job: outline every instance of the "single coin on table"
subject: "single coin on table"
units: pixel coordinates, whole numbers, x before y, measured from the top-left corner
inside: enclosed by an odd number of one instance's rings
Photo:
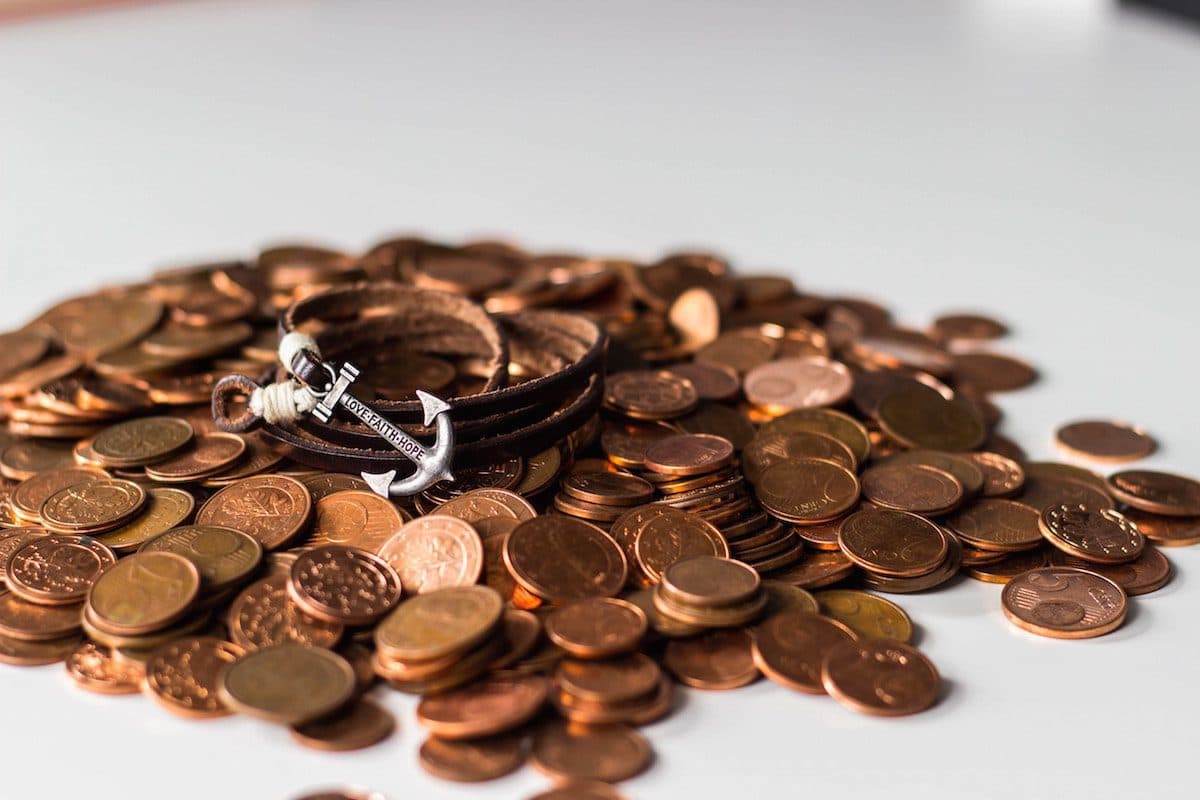
[[[1157,445],[1152,437],[1139,427],[1126,423],[1107,421],[1088,420],[1070,423],[1059,428],[1054,435],[1060,449],[1071,455],[1091,460],[1116,463],[1139,460],[1153,453]]]
[[[1018,575],[1008,581],[1000,597],[1005,616],[1016,626],[1033,633],[1053,638],[1072,639],[1096,637],[1110,632],[1120,626],[1125,619],[1127,608],[1126,594],[1114,581],[1094,573],[1068,567],[1042,567]]]
[[[870,639],[842,643],[828,650],[822,664],[822,682],[826,692],[836,700],[852,710],[879,716],[900,716],[921,712],[936,702],[941,679],[934,665],[918,650],[902,642],[884,639]]]
[[[378,549],[378,553],[398,574],[405,591],[410,594],[422,594],[448,587],[472,585],[478,580],[483,568],[483,548],[479,535],[470,523],[452,516],[431,515],[418,518],[406,523]]]
[[[939,316],[933,323],[933,332],[937,338],[949,341],[978,341],[999,338],[1007,334],[1007,327],[1001,322],[990,317],[971,313],[959,313]]]
[[[1110,509],[1096,509],[1077,504],[1047,506],[1040,513],[1039,524],[1042,532],[1049,543],[1063,552],[1088,561],[1111,564],[1133,561],[1141,555],[1146,540],[1134,524],[1120,513]]]
[[[353,696],[356,684],[353,668],[340,656],[325,649],[293,644],[282,644],[264,648],[241,657],[222,671],[219,695],[222,702],[235,711],[273,722],[295,725],[313,720],[337,710]]]
[[[552,611],[545,619],[546,634],[553,642],[575,658],[607,658],[635,650],[648,630],[647,616],[637,605],[621,599],[604,597],[580,599]]]
[[[887,639],[908,643],[913,637],[913,625],[906,612],[894,603],[876,595],[861,591],[845,589],[831,589],[817,592],[815,596],[822,614],[842,623],[864,639]]]

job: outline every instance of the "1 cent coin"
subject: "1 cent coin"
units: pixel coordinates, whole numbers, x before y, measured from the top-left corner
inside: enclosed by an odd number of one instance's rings
[[[946,526],[965,543],[980,550],[1002,553],[1031,549],[1038,546],[1043,539],[1039,526],[1039,514],[1036,509],[1016,501],[985,497],[956,512],[945,521]]]
[[[709,434],[678,434],[651,444],[646,451],[644,467],[654,472],[681,477],[702,474],[718,470],[731,463],[734,455],[734,446],[726,438]]]
[[[819,591],[815,596],[823,614],[842,623],[864,639],[885,639],[908,643],[914,634],[911,620],[901,607],[879,596],[856,590],[832,590]]]
[[[378,743],[390,736],[395,727],[395,720],[391,713],[381,706],[363,697],[349,706],[331,714],[291,728],[289,732],[294,740],[313,749],[332,752],[342,752],[366,748]]]
[[[847,517],[839,530],[839,545],[846,556],[866,569],[884,576],[913,577],[930,573],[945,561],[949,546],[948,538],[937,525],[915,514],[879,508],[865,508]]]
[[[1130,470],[1117,473],[1109,477],[1108,484],[1111,491],[1119,500],[1141,511],[1170,516],[1200,516],[1200,482],[1175,474],[1145,470]]]
[[[431,736],[423,742],[419,750],[419,763],[425,771],[444,780],[472,783],[493,780],[513,772],[523,764],[526,758],[526,750],[523,737],[518,734],[507,734],[483,739],[464,741],[453,741]]]
[[[623,725],[574,726],[556,721],[540,727],[534,734],[531,747],[531,761],[538,770],[555,779],[573,779],[618,782],[635,776],[648,766],[652,753],[649,743],[637,731]]]
[[[1145,545],[1145,539],[1132,522],[1119,513],[1110,509],[1094,509],[1081,505],[1056,505],[1043,508],[1039,520],[1040,529],[1049,543],[1063,552],[1091,562],[1114,564],[1132,561],[1140,557]]]
[[[174,528],[143,544],[140,548],[141,552],[157,551],[174,552],[186,557],[196,565],[206,589],[216,591],[238,584],[251,575],[258,568],[263,556],[262,545],[254,538],[240,531],[219,526],[193,525]]]
[[[479,536],[471,524],[455,517],[438,515],[417,518],[405,524],[379,548],[379,554],[398,574],[406,592],[413,594],[422,594],[448,587],[473,585],[478,580],[483,568],[483,547]]]
[[[537,597],[554,602],[560,602],[592,596],[614,596],[624,587],[627,574],[627,562],[621,549],[612,538],[591,524],[565,516],[547,515],[522,522],[508,535],[503,552],[504,562],[519,585]]]
[[[161,630],[182,617],[192,605],[198,595],[201,582],[199,572],[193,563],[181,555],[165,552],[144,552],[126,557],[105,570],[93,583],[88,593],[87,610],[93,625],[113,634],[134,636]]]
[[[105,466],[122,468],[146,465],[162,460],[183,449],[193,440],[194,432],[192,426],[185,420],[174,417],[159,416],[139,418],[118,423],[99,432],[91,442],[91,450]]]
[[[240,480],[221,489],[202,506],[195,519],[198,524],[234,528],[250,535],[259,541],[266,551],[284,547],[307,529],[311,515],[312,503],[308,490],[299,480],[282,475],[257,475]]]
[[[1059,428],[1055,435],[1058,446],[1068,454],[1092,460],[1117,463],[1138,460],[1151,454],[1156,448],[1155,440],[1139,427],[1127,423],[1089,420],[1070,423]]]
[[[707,631],[697,636],[684,639],[675,639],[668,643],[663,655],[663,663],[679,682],[695,688],[713,690],[733,689],[753,682],[760,676],[752,652],[752,637],[747,630],[740,628]]]
[[[843,705],[853,710],[879,716],[899,716],[917,713],[933,705],[937,698],[940,678],[934,665],[918,650],[902,642],[882,639],[840,643],[826,654],[822,667],[822,682],[827,693]]]
[[[577,600],[550,613],[545,620],[545,630],[549,639],[573,657],[586,659],[607,658],[635,650],[648,629],[647,616],[639,607],[625,600],[603,597]]]
[[[818,355],[796,358],[786,358],[761,364],[748,372],[743,380],[747,399],[754,404],[777,414],[793,410],[839,405],[849,397],[853,384],[853,377],[849,369],[841,362]]]
[[[350,626],[362,626],[371,624],[385,615],[400,601],[402,580],[384,560],[363,550],[335,545],[326,545],[308,550],[301,554],[292,566],[287,586],[291,598],[307,613],[317,618]]]
[[[755,628],[753,652],[754,662],[764,675],[781,685],[807,693],[820,694],[825,692],[821,678],[821,666],[826,656],[837,645],[856,640],[853,631],[841,623],[816,614],[800,611],[775,614]]]
[[[341,638],[344,628],[341,624],[319,620],[305,613],[291,600],[287,590],[288,575],[276,574],[255,582],[244,589],[231,604],[227,617],[227,623],[232,640],[245,649],[252,650],[279,644],[291,643],[333,648]]]
[[[834,462],[815,458],[803,458],[778,462],[769,467],[761,474],[756,489],[758,500],[768,512],[782,519],[799,524],[817,523],[836,517],[850,508],[858,501],[860,490],[858,479],[853,472]]]
[[[329,493],[315,502],[312,532],[308,540],[308,545],[319,546],[331,544],[349,546],[375,553],[399,530],[406,520],[399,510],[387,499],[371,491],[351,489]]]
[[[212,637],[190,636],[174,641],[153,651],[145,663],[145,690],[157,701],[168,710],[186,717],[210,718],[228,715],[231,711],[222,700],[219,693],[222,671],[244,654],[244,650],[235,644]]]
[[[355,671],[344,658],[326,649],[292,644],[281,644],[257,650],[240,658],[222,670],[219,697],[227,706],[240,713],[278,723],[297,725],[326,715],[341,707],[353,696],[356,686]]]
[[[147,493],[141,486],[130,481],[118,479],[101,479],[81,482],[56,492],[46,499],[40,510],[40,516],[45,527],[64,533],[94,533],[112,530],[127,522],[141,511],[147,501]]]
[[[606,383],[604,401],[605,405],[613,410],[632,418],[646,420],[661,420],[681,416],[692,410],[698,403],[698,395],[690,380],[674,373],[663,370],[633,370],[610,375]]]
[[[548,680],[538,675],[496,674],[463,687],[425,697],[416,708],[417,721],[435,735],[444,739],[474,739],[502,733],[518,727],[533,717],[542,708],[548,693]]]
[[[33,539],[13,553],[5,566],[5,580],[10,590],[16,595],[30,602],[48,605],[72,605],[82,601],[97,578],[104,570],[116,563],[116,556],[108,547],[89,537],[52,535]]]
[[[881,507],[927,515],[939,515],[947,512],[959,504],[964,496],[964,487],[951,473],[925,464],[900,464],[879,464],[866,470],[861,477],[862,493],[867,500]]]
[[[451,587],[410,598],[403,602],[375,628],[374,637],[377,650],[393,659],[405,661],[431,661],[467,651],[481,643],[495,632],[500,622],[505,600],[487,586]]]
[[[1041,567],[1016,576],[1006,584],[1001,596],[1002,607],[1006,617],[1015,625],[1038,635],[1066,639],[1087,638],[1103,635],[1119,627],[1126,617],[1127,601],[1124,591],[1113,581],[1092,572],[1066,567]]]

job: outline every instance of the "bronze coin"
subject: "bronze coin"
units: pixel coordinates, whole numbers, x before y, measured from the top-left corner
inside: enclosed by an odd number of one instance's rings
[[[658,612],[654,602],[654,589],[638,589],[625,595],[625,599],[639,607],[646,616],[651,630],[659,636],[672,637],[689,637],[705,631],[703,627],[679,622]]]
[[[227,470],[202,480],[202,485],[209,488],[222,488],[249,477],[262,473],[278,464],[282,459],[282,455],[269,447],[264,439],[255,432],[241,434],[247,445],[247,452],[240,460]]]
[[[253,329],[246,323],[239,320],[200,328],[167,323],[141,341],[139,345],[148,355],[187,360],[210,357],[231,349],[253,337]]]
[[[624,586],[628,569],[624,554],[613,539],[595,526],[569,517],[547,515],[524,521],[510,533],[505,544],[503,556],[506,565],[518,584],[534,595],[553,602],[561,602],[591,596],[614,596]]]
[[[43,641],[57,639],[79,633],[81,622],[82,604],[52,606],[32,603],[11,592],[0,590],[0,636],[27,641]]]
[[[0,380],[36,364],[47,353],[52,339],[39,330],[27,329],[0,334]]]
[[[642,469],[645,459],[646,450],[653,444],[663,439],[677,435],[678,431],[664,424],[640,425],[606,423],[601,433],[600,446],[611,463],[621,468]]]
[[[818,523],[836,517],[850,508],[859,500],[860,484],[853,472],[834,462],[816,458],[804,458],[779,462],[769,467],[761,474],[756,489],[757,498],[764,508],[776,517],[799,524]]]
[[[884,433],[905,447],[952,451],[962,451],[976,449],[986,438],[986,429],[973,408],[965,400],[958,398],[949,400],[922,391],[904,390],[887,396],[879,405],[879,421]]]
[[[221,672],[246,652],[237,645],[213,637],[191,636],[170,643],[153,651],[145,663],[145,684],[147,693],[168,710],[186,717],[207,718],[224,716],[232,713],[219,696]]]
[[[295,539],[308,528],[312,507],[311,497],[302,483],[296,479],[280,475],[259,475],[246,478],[222,488],[201,507],[196,517],[197,524],[232,528],[248,534],[258,540],[266,550],[282,548]]]
[[[353,669],[342,657],[325,649],[292,644],[279,644],[246,654],[221,670],[218,697],[225,705],[240,713],[277,723],[296,725],[325,716],[343,706],[354,695],[356,680]]]
[[[555,779],[597,780],[607,782],[618,782],[635,776],[648,766],[652,753],[649,743],[634,730],[623,725],[573,726],[563,723],[548,723],[535,731],[531,746],[531,762],[538,770]]]
[[[1015,577],[1028,571],[1050,565],[1050,548],[1040,548],[1033,550],[1009,555],[998,561],[964,567],[965,574],[977,580],[989,583],[1005,584]]]
[[[800,538],[813,550],[841,552],[837,542],[837,535],[841,524],[845,517],[841,516],[824,522],[808,525],[797,526],[793,529]]]
[[[186,557],[196,565],[206,589],[210,591],[218,591],[242,582],[254,572],[262,561],[263,551],[261,544],[249,535],[233,529],[216,526],[193,525],[174,528],[144,543],[138,552],[160,551],[173,552]]]
[[[940,315],[933,323],[933,332],[937,338],[944,340],[978,341],[999,338],[1007,334],[1007,327],[1001,322],[986,316],[970,313]]]
[[[729,559],[709,556],[699,556],[676,562],[664,572],[660,587],[663,592],[678,602],[701,607],[733,606],[753,599],[761,591],[761,580],[754,570],[741,563]]]
[[[1032,462],[1024,460],[1022,465],[1028,477],[1059,480],[1069,480],[1086,484],[1107,495],[1111,491],[1106,479],[1094,471],[1072,464],[1056,462]]]
[[[47,605],[74,605],[83,600],[94,582],[104,570],[116,563],[117,557],[108,547],[89,537],[52,535],[33,539],[13,553],[5,566],[5,581],[12,592],[26,601]]]
[[[946,375],[951,369],[953,364],[952,357],[925,334],[915,331],[892,328],[887,331],[859,337],[852,345],[851,352],[871,366],[876,368],[917,370],[940,376]]]
[[[782,461],[805,458],[815,458],[833,461],[851,471],[857,471],[857,463],[851,449],[835,437],[810,431],[800,431],[766,436],[759,434],[745,449],[742,455],[742,468],[747,480],[756,484],[766,469]]]
[[[743,374],[772,359],[778,354],[779,342],[755,330],[742,329],[723,332],[711,343],[700,349],[695,356],[695,361],[699,363],[722,366]]]
[[[654,488],[646,481],[633,475],[605,472],[582,473],[575,472],[563,479],[561,486],[564,492],[580,500],[592,503],[621,506],[635,506],[649,501],[654,495]]]
[[[573,657],[584,659],[607,658],[635,650],[649,628],[646,614],[637,606],[625,600],[603,597],[577,600],[553,611],[545,618],[545,630],[549,639]]]
[[[294,740],[312,749],[334,752],[343,752],[361,749],[375,745],[390,736],[395,727],[395,719],[389,711],[371,700],[360,698],[347,707],[328,715],[290,728],[289,732]]]
[[[139,664],[123,664],[116,661],[109,649],[89,641],[81,644],[67,656],[65,666],[68,674],[76,685],[89,691],[110,695],[137,694],[140,690],[145,671]]]
[[[911,593],[924,591],[941,585],[952,579],[961,568],[963,549],[957,537],[948,531],[941,529],[948,543],[947,555],[944,561],[931,571],[917,576],[896,577],[866,570],[861,573],[861,581],[865,588],[886,593]]]
[[[1102,635],[1116,629],[1124,620],[1127,608],[1126,594],[1118,585],[1109,579],[1087,571],[1062,567],[1041,567],[1016,576],[1006,584],[1001,596],[1002,607],[1006,617],[1015,625],[1033,633],[1054,638],[1088,638]]]
[[[434,735],[444,739],[478,739],[515,729],[529,720],[542,708],[548,693],[548,684],[545,678],[537,675],[494,675],[469,685],[423,698],[416,710],[417,720]]]
[[[13,480],[24,480],[44,471],[75,466],[73,445],[69,442],[59,442],[48,440],[24,439],[12,442],[0,451],[0,475]]]
[[[900,716],[921,712],[936,702],[941,679],[934,665],[917,649],[899,641],[880,639],[853,642],[844,642],[829,650],[822,663],[822,683],[827,693],[843,705],[858,712],[880,716]]]
[[[82,642],[81,636],[73,635],[57,639],[41,641],[27,641],[0,636],[0,663],[16,666],[38,666],[65,661]]]
[[[1108,493],[1084,481],[1058,475],[1040,474],[1027,470],[1027,477],[1021,492],[1015,497],[1017,501],[1037,509],[1056,504],[1079,504],[1094,508],[1115,508],[1115,503]]]
[[[929,573],[945,561],[949,546],[947,537],[938,526],[915,514],[879,508],[865,508],[845,518],[839,531],[839,545],[846,556],[867,570],[887,576],[913,577]]]
[[[51,535],[47,530],[35,527],[26,527],[24,528],[16,528],[0,529],[0,583],[3,582],[4,566],[15,552],[34,539]]]
[[[1070,423],[1059,428],[1055,434],[1057,445],[1068,454],[1092,460],[1117,463],[1138,460],[1152,454],[1156,448],[1156,441],[1140,428],[1127,423],[1089,420]]]
[[[909,642],[913,635],[913,626],[909,617],[899,606],[879,596],[856,590],[831,590],[820,591],[816,596],[821,613],[844,624],[862,639],[883,639]]]
[[[820,694],[825,692],[821,679],[821,666],[826,656],[835,646],[847,642],[853,643],[857,637],[850,629],[841,623],[816,614],[800,611],[794,611],[774,615],[763,622],[755,630],[752,653],[755,664],[766,677],[781,685],[807,693]]]
[[[520,482],[514,489],[516,493],[524,497],[532,497],[537,495],[548,488],[559,476],[563,466],[563,452],[561,446],[555,445],[530,457],[527,463],[525,473]]]
[[[332,545],[345,545],[378,554],[385,542],[397,532],[405,522],[404,516],[389,500],[368,490],[345,490],[328,494],[314,503],[314,517],[312,531],[307,543],[313,546]]]
[[[620,723],[638,725],[645,725],[660,719],[670,711],[673,695],[673,684],[667,677],[662,676],[655,691],[642,697],[616,703],[603,703],[585,700],[561,690],[550,693],[550,701],[556,711],[572,723],[588,725]]]
[[[1039,515],[1037,510],[1020,502],[995,498],[983,498],[956,512],[945,521],[946,526],[965,543],[980,550],[1004,553],[1030,549],[1038,546],[1043,539],[1038,523]]]
[[[1185,546],[1200,543],[1200,518],[1192,517],[1163,516],[1129,508],[1124,514],[1134,522],[1145,537],[1160,546]],[[0,564],[3,560],[4,540],[0,537]]]
[[[819,408],[793,411],[768,422],[760,430],[759,435],[763,437],[805,431],[819,433],[831,436],[839,440],[852,451],[856,464],[862,464],[868,459],[871,447],[869,435],[865,427],[851,416],[831,409]]]
[[[986,352],[968,352],[956,354],[953,358],[953,372],[956,380],[970,385],[983,392],[1009,391],[1022,388],[1034,382],[1037,378],[1037,371],[1028,364],[1008,356]]]
[[[770,579],[783,582],[806,589],[816,589],[834,584],[854,574],[856,565],[839,550],[837,551],[808,553],[801,559],[786,567],[769,574]]]
[[[12,491],[9,500],[13,510],[21,519],[32,522],[39,522],[41,507],[50,496],[61,490],[85,481],[108,478],[107,472],[94,467],[66,467],[41,472],[20,482]]]
[[[402,603],[377,626],[373,635],[377,650],[393,659],[417,662],[427,662],[458,655],[479,645],[494,634],[500,621],[505,602],[495,591],[483,586],[464,586],[447,588],[410,598]]]
[[[722,437],[705,434],[679,434],[654,443],[647,448],[644,465],[646,469],[660,473],[682,477],[715,471],[731,463],[734,455],[733,445]]]
[[[174,487],[154,487],[147,490],[147,502],[140,514],[120,527],[99,535],[97,539],[118,553],[125,553],[136,549],[147,541],[186,521],[191,515],[195,507],[195,498],[188,492]]]
[[[868,468],[861,477],[862,492],[866,499],[881,507],[927,515],[940,515],[956,507],[965,495],[962,484],[950,473],[924,464],[882,464]]]
[[[40,514],[44,526],[52,530],[67,533],[94,533],[108,531],[120,526],[136,516],[146,504],[147,494],[142,487],[130,481],[117,479],[98,479],[85,481],[55,492],[43,504]]]
[[[236,434],[218,432],[205,434],[195,437],[192,446],[146,468],[147,476],[157,481],[165,483],[184,483],[216,474],[230,467],[242,457],[247,448],[245,440]]]
[[[136,636],[161,630],[183,617],[197,598],[201,584],[199,572],[192,562],[178,554],[165,552],[146,552],[132,555],[118,561],[99,575],[88,592],[86,611],[95,626],[113,634]]]
[[[1144,470],[1129,470],[1111,475],[1108,480],[1110,490],[1119,500],[1141,511],[1168,516],[1200,516],[1200,482],[1189,478],[1169,473]]]
[[[595,781],[581,781],[569,780],[530,798],[530,800],[624,800],[624,796],[609,784]]]
[[[444,780],[472,783],[492,780],[508,775],[520,767],[526,759],[526,750],[522,736],[518,734],[507,734],[488,738],[468,741],[451,741],[432,736],[423,742],[419,750],[419,763],[426,772]]]
[[[342,637],[343,625],[317,619],[305,613],[291,600],[287,590],[288,575],[276,574],[258,581],[245,588],[230,605],[227,617],[229,632],[233,641],[249,651],[278,644],[291,643],[333,648]]]
[[[666,368],[671,372],[691,382],[700,400],[728,401],[735,398],[741,392],[741,381],[736,371],[723,365],[699,362],[687,362],[672,365]]]
[[[193,428],[187,421],[174,417],[141,417],[115,424],[99,432],[91,442],[91,450],[107,467],[130,467],[150,464],[164,459],[183,449],[193,440]]]
[[[483,568],[483,547],[479,536],[471,524],[456,517],[433,515],[417,518],[405,524],[379,548],[379,554],[398,574],[405,591],[410,594],[422,594],[444,588],[473,585],[478,580]]]
[[[333,493],[350,490],[358,490],[369,491],[370,487],[363,479],[355,475],[340,473],[323,472],[301,478],[301,481],[309,491],[312,501],[316,504],[323,498]]]
[[[633,553],[640,573],[652,583],[657,583],[664,571],[678,561],[705,555],[727,558],[729,554],[729,547],[720,533],[714,526],[698,516],[678,509],[666,508],[662,512],[651,515],[639,526],[634,536]]]
[[[722,690],[737,688],[753,682],[760,676],[754,661],[752,650],[752,636],[743,628],[711,630],[690,638],[672,640],[667,646],[663,655],[664,666],[683,684],[699,689]]]
[[[856,373],[852,393],[853,402],[864,417],[877,418],[879,405],[885,397],[896,392],[908,389],[936,394],[944,398],[953,397],[954,391],[928,373],[880,369]]]
[[[848,398],[853,384],[853,375],[843,363],[818,355],[795,358],[786,358],[759,365],[747,373],[743,383],[747,399],[752,403],[773,413],[782,413],[794,410],[838,405]]]
[[[654,692],[659,684],[661,673],[657,663],[642,653],[633,653],[621,657],[598,661],[562,660],[555,671],[555,682],[559,688],[580,699],[597,703],[618,703],[635,700]]]
[[[889,465],[904,464],[916,464],[930,466],[951,474],[962,484],[966,498],[976,497],[982,491],[984,484],[983,468],[977,467],[970,457],[974,453],[951,453],[933,450],[907,450],[888,455],[884,463]]]
[[[326,545],[304,551],[293,565],[287,586],[291,598],[307,613],[317,618],[350,626],[368,625],[382,618],[399,602],[401,594],[401,578],[383,559],[365,551],[336,545]]]
[[[645,420],[660,420],[681,416],[692,410],[698,402],[698,396],[695,388],[688,379],[664,370],[633,370],[610,375],[606,383],[604,401],[606,407],[631,418]]]
[[[984,477],[982,491],[983,497],[1009,497],[1020,491],[1025,481],[1025,473],[1023,467],[1015,460],[995,452],[982,451],[962,454],[980,469]]]
[[[1057,505],[1045,507],[1041,512],[1039,522],[1041,531],[1049,543],[1063,552],[1091,562],[1114,564],[1132,561],[1140,557],[1146,542],[1135,524],[1119,513],[1110,509],[1094,509],[1081,505]]]
[[[529,519],[536,515],[534,508],[517,492],[495,488],[481,488],[454,498],[438,506],[435,513],[440,516],[452,516],[474,525],[482,519],[504,517],[519,520]],[[483,534],[476,525],[477,533]]]

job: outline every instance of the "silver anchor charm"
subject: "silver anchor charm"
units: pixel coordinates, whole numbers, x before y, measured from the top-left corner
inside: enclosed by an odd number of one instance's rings
[[[416,470],[411,476],[395,481],[396,469],[380,473],[361,472],[361,476],[374,492],[384,497],[397,497],[413,495],[442,480],[453,480],[450,468],[454,451],[455,432],[449,415],[450,407],[448,403],[424,391],[415,391],[424,412],[424,423],[427,427],[436,421],[436,439],[432,447],[426,447],[348,392],[349,388],[359,375],[359,370],[350,363],[344,363],[335,379],[311,413],[323,422],[328,422],[333,412],[339,405],[386,440],[397,450],[415,464]]]

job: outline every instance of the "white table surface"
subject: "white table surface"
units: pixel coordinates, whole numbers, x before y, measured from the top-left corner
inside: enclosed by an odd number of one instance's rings
[[[1051,432],[1060,421],[1093,415],[1137,420],[1164,442],[1149,465],[1200,474],[1196,311],[1200,277],[1200,34],[1087,0],[881,2],[780,3],[166,3],[0,27],[0,324],[14,326],[56,297],[173,262],[250,252],[268,242],[297,237],[354,249],[401,230],[454,239],[477,234],[507,235],[529,246],[648,257],[690,243],[723,251],[744,267],[788,271],[804,288],[876,295],[917,325],[944,308],[987,308],[1014,326],[1003,349],[1032,359],[1045,373],[1037,387],[1002,398],[1006,431],[1037,457],[1052,457]],[[1167,588],[1135,603],[1120,631],[1092,642],[1043,640],[1010,627],[999,610],[999,587],[963,580],[947,590],[899,599],[920,626],[920,645],[942,670],[949,691],[936,710],[905,720],[875,720],[765,682],[731,693],[684,692],[682,711],[647,729],[659,763],[623,788],[632,797],[1194,797],[1200,550],[1167,550],[1179,573]],[[0,669],[4,797],[284,798],[311,786],[361,784],[392,798],[524,797],[548,783],[531,769],[487,786],[459,786],[425,777],[415,762],[421,734],[408,697],[380,692],[401,721],[395,738],[361,754],[323,755],[293,744],[284,731],[243,718],[201,724],[175,718],[144,699],[95,697],[73,687],[60,668]]]

